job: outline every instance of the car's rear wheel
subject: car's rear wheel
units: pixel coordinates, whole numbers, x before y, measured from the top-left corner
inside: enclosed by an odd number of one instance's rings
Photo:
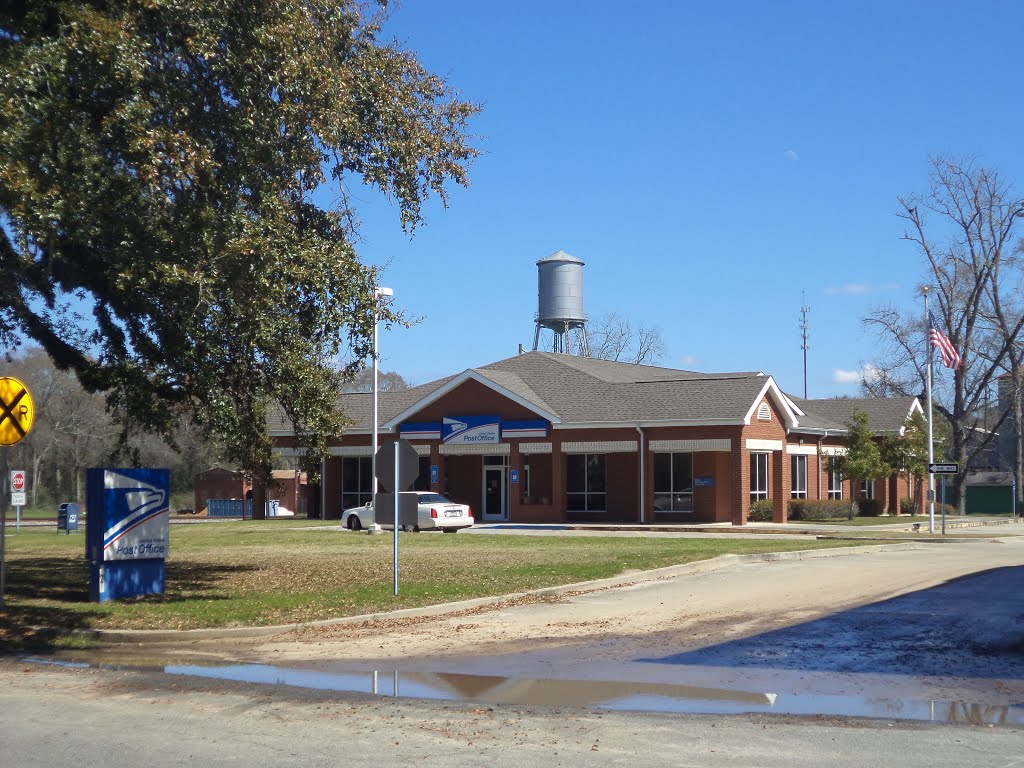
[[[347,526],[350,530],[355,531],[359,531],[361,528],[361,521],[357,515],[350,515],[347,521]]]
[[[458,532],[458,528],[447,527],[442,529],[444,533],[456,533]]]

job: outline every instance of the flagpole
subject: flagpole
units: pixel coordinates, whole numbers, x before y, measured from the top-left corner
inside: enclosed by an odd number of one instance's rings
[[[934,464],[933,445],[932,384],[932,364],[933,356],[930,335],[931,322],[928,304],[928,296],[929,286],[923,286],[924,295],[926,331],[930,336],[926,340],[927,368],[926,382],[927,404],[927,431],[929,472],[928,477],[929,523],[929,533],[934,534],[935,530],[935,499],[934,476],[930,470],[930,465]]]

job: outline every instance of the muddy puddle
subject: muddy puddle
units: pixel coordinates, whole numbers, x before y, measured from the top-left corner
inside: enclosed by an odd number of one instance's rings
[[[1024,725],[1024,702],[1012,704],[990,704],[974,701],[932,700],[898,697],[787,692],[783,690],[750,690],[683,685],[668,683],[517,677],[387,668],[348,669],[343,671],[328,671],[275,665],[184,660],[172,663],[140,659],[104,660],[71,652],[48,658],[23,658],[25,662],[123,671],[159,669],[166,675],[379,696],[496,704],[571,707],[643,712],[701,714],[728,714],[761,713],[812,716],[841,716],[989,725]]]

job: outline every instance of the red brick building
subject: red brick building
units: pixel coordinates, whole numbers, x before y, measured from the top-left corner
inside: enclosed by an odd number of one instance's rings
[[[899,498],[911,495],[907,479],[895,477],[855,486],[830,470],[828,458],[844,451],[846,425],[856,409],[867,413],[876,432],[900,431],[910,413],[921,410],[916,398],[803,400],[784,395],[772,377],[758,372],[708,374],[533,351],[406,390],[379,393],[380,445],[386,445],[399,436],[410,441],[421,458],[417,488],[434,490],[472,507],[479,522],[547,523],[600,521],[651,524],[666,522],[746,522],[752,500],[771,499],[774,521],[785,522],[790,499],[875,498],[887,511],[898,512]],[[372,395],[341,394],[341,406],[354,425],[331,443],[321,493],[326,518],[339,518],[342,510],[369,501],[371,492]],[[291,430],[282,423],[271,426],[280,455],[294,453]]]
[[[214,467],[193,476],[194,508],[195,512],[201,512],[207,507],[209,499],[251,499],[252,483],[245,480],[242,473],[221,467]],[[267,500],[279,500],[280,505],[293,512],[301,512],[301,490],[306,481],[306,475],[297,475],[293,470],[273,470],[274,483],[267,490]]]

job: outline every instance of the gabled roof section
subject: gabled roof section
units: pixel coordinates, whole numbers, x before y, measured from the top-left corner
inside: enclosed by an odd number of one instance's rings
[[[744,418],[744,424],[750,424],[759,405],[766,396],[771,398],[779,410],[787,428],[792,428],[798,425],[798,414],[793,408],[791,402],[777,385],[772,377],[768,376],[761,390],[751,404]]]
[[[855,412],[867,413],[871,428],[876,432],[891,432],[902,433],[907,419],[913,413],[924,413],[917,397],[867,398],[840,398],[805,400],[792,397],[790,399],[806,414],[799,418],[798,431],[829,432],[844,433]]]
[[[467,381],[473,380],[533,411],[539,416],[553,423],[557,423],[561,421],[558,415],[546,407],[530,400],[525,394],[533,394],[521,379],[515,376],[503,375],[499,372],[493,372],[490,376],[476,369],[469,369],[455,376],[383,423],[384,429],[393,429],[418,411],[449,393]]]

